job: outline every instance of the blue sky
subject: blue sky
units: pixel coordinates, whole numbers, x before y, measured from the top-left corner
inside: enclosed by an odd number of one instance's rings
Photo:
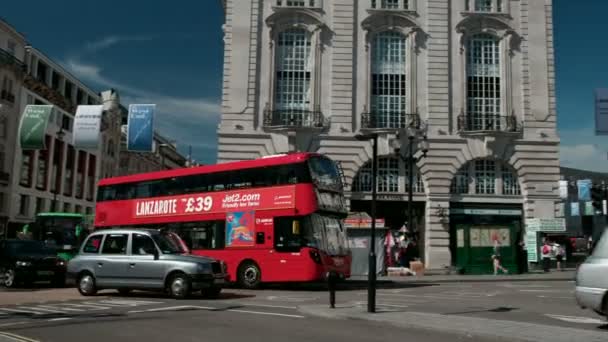
[[[2,16],[27,37],[30,43],[66,67],[87,84],[97,91],[113,86],[120,91],[123,103],[144,102],[157,103],[159,111],[157,129],[177,140],[181,152],[186,152],[191,144],[196,161],[214,163],[216,156],[216,129],[219,122],[223,54],[222,33],[223,15],[219,0],[173,1],[169,7],[165,1],[151,0],[145,2],[108,0],[101,2],[63,0],[55,1],[20,2],[14,1],[2,5]],[[608,137],[593,137],[593,88],[608,87],[608,23],[604,15],[608,12],[608,0],[554,0],[554,13],[559,131],[562,139],[561,164],[608,172]]]

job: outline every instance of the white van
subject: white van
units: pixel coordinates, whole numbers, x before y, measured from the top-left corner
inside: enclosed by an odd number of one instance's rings
[[[580,307],[586,309],[590,309],[603,316],[608,316],[608,229],[606,229],[594,249],[593,252],[578,269],[576,277],[576,299]]]

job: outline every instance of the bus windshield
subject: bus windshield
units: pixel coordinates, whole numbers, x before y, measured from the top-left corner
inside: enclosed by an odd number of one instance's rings
[[[314,247],[323,251],[330,255],[346,255],[348,251],[347,241],[343,225],[341,220],[337,218],[316,214],[312,214],[304,219],[303,242],[305,246]]]
[[[342,186],[340,173],[338,167],[335,162],[327,158],[323,157],[314,157],[310,159],[309,163],[311,175],[313,181],[317,187],[323,188],[325,189],[341,191],[342,190]]]

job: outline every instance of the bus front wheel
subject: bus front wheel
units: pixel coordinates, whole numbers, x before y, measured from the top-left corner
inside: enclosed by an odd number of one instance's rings
[[[240,266],[238,274],[238,281],[241,286],[248,289],[254,289],[259,287],[261,280],[261,272],[259,266],[253,262],[245,262]]]

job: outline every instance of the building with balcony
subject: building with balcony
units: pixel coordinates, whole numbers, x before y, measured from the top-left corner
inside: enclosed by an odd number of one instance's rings
[[[351,211],[369,211],[371,195],[371,142],[355,140],[358,132],[378,133],[379,137],[378,190],[379,196],[378,213],[390,228],[397,229],[405,225],[419,242],[421,258],[429,269],[445,269],[453,266],[471,270],[491,267],[490,257],[494,239],[502,244],[504,261],[510,266],[516,264],[517,244],[523,237],[525,218],[553,218],[558,215],[559,145],[556,124],[552,1],[516,0],[224,0],[225,22],[223,27],[225,43],[222,118],[219,128],[218,162],[225,162],[293,151],[317,151],[341,162],[347,182],[346,187]],[[414,219],[407,223],[408,166],[394,152],[394,146],[406,151],[410,140],[417,151],[419,141],[425,137],[431,148],[413,167]]]
[[[0,19],[0,142],[0,232],[7,225],[9,218],[9,212],[12,172],[12,162],[14,158],[15,145],[20,114],[20,86],[26,74],[25,55],[26,38],[4,20]]]

